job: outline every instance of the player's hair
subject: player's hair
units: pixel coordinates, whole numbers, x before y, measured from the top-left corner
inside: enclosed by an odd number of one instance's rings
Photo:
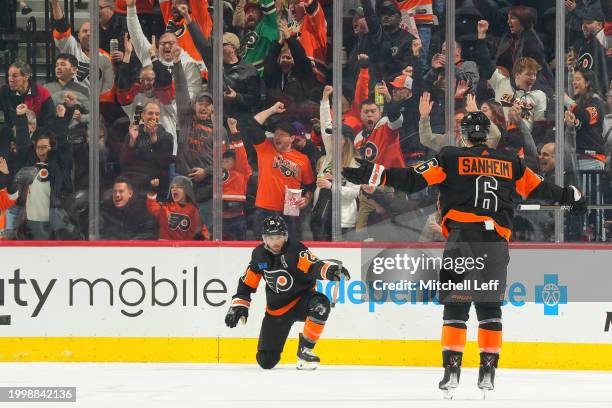
[[[512,69],[512,75],[513,77],[517,74],[521,73],[528,70],[533,71],[540,72],[541,68],[540,64],[534,59],[529,57],[520,57],[515,63]]]

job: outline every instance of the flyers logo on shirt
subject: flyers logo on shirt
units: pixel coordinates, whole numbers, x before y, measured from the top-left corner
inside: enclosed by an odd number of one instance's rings
[[[593,68],[594,60],[593,56],[589,53],[584,53],[586,54],[581,55],[578,59],[576,66],[584,69],[591,69]]]
[[[168,227],[172,230],[177,230],[186,231],[190,229],[191,223],[190,218],[186,215],[178,213],[171,212],[168,217]]]
[[[229,172],[225,169],[223,169],[222,172],[222,181],[225,182],[229,179]]]
[[[40,169],[36,177],[39,182],[48,182],[49,180],[49,172],[47,168],[44,167]]]
[[[287,271],[283,269],[271,271],[265,270],[263,271],[266,282],[268,286],[274,293],[287,292],[292,288],[293,284],[293,278]]]
[[[377,158],[379,150],[376,144],[370,141],[368,141],[365,145],[363,149],[364,158],[369,161],[373,161]]]
[[[597,123],[599,119],[599,113],[596,107],[588,107],[585,109],[589,115],[589,125],[593,125]]]
[[[274,157],[273,168],[277,168],[287,177],[296,177],[299,173],[299,166],[291,161],[286,159],[278,155]]]

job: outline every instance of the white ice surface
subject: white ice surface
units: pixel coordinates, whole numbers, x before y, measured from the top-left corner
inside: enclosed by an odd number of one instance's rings
[[[612,407],[612,372],[521,370],[500,369],[497,373],[495,390],[483,402],[476,386],[477,370],[472,368],[463,368],[460,385],[453,401],[444,401],[436,385],[442,374],[441,368],[424,368],[321,366],[314,372],[297,371],[294,366],[283,365],[267,372],[254,365],[198,364],[31,363],[0,363],[0,386],[77,386],[77,403],[0,403],[0,407],[72,407],[139,408],[178,407],[219,408],[230,407],[253,408],[310,408],[447,407],[543,408],[554,407]]]

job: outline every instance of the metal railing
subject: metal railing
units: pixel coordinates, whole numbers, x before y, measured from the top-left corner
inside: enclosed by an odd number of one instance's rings
[[[13,2],[9,2],[7,26],[0,28],[0,41],[4,42],[7,48],[0,53],[0,59],[3,69],[1,73],[6,76],[9,65],[19,58],[19,46],[25,46],[25,58],[21,57],[31,66],[35,79],[39,75],[43,76],[46,81],[52,80],[54,73],[54,61],[56,57],[56,49],[53,43],[52,32],[53,27],[52,13],[49,1],[44,1],[44,23],[43,28],[39,27],[40,19],[38,20],[33,16],[29,17],[24,28],[17,27],[16,10],[11,6]],[[75,19],[74,14],[75,4],[74,0],[64,0],[64,12],[69,24],[74,32]],[[40,45],[44,51],[44,57],[39,60],[38,55]]]

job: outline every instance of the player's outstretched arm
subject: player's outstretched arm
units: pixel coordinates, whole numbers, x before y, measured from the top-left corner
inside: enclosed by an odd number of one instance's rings
[[[587,204],[585,198],[582,194],[579,189],[574,186],[561,187],[553,183],[545,181],[539,177],[530,169],[521,163],[520,173],[521,177],[516,181],[515,186],[516,192],[525,199],[532,198],[552,201],[561,205],[565,205],[570,206],[570,214],[575,215],[584,215],[587,211]]]
[[[419,191],[429,186],[441,183],[446,179],[446,174],[443,169],[437,157],[414,167],[384,169],[384,166],[361,159],[357,159],[360,166],[356,168],[344,168],[342,172],[343,176],[349,181],[355,184],[367,184],[373,186],[377,186],[381,185],[393,187],[397,190],[404,191],[410,193]]]
[[[328,263],[328,265],[325,269],[321,275],[325,277],[326,280],[335,281],[346,280],[350,280],[350,274],[348,270],[342,265],[334,263]]]
[[[350,280],[350,274],[348,270],[342,265],[338,263],[329,261],[321,260],[316,261],[318,262],[313,263],[311,267],[311,271],[317,279],[324,280],[335,281],[346,280]]]

